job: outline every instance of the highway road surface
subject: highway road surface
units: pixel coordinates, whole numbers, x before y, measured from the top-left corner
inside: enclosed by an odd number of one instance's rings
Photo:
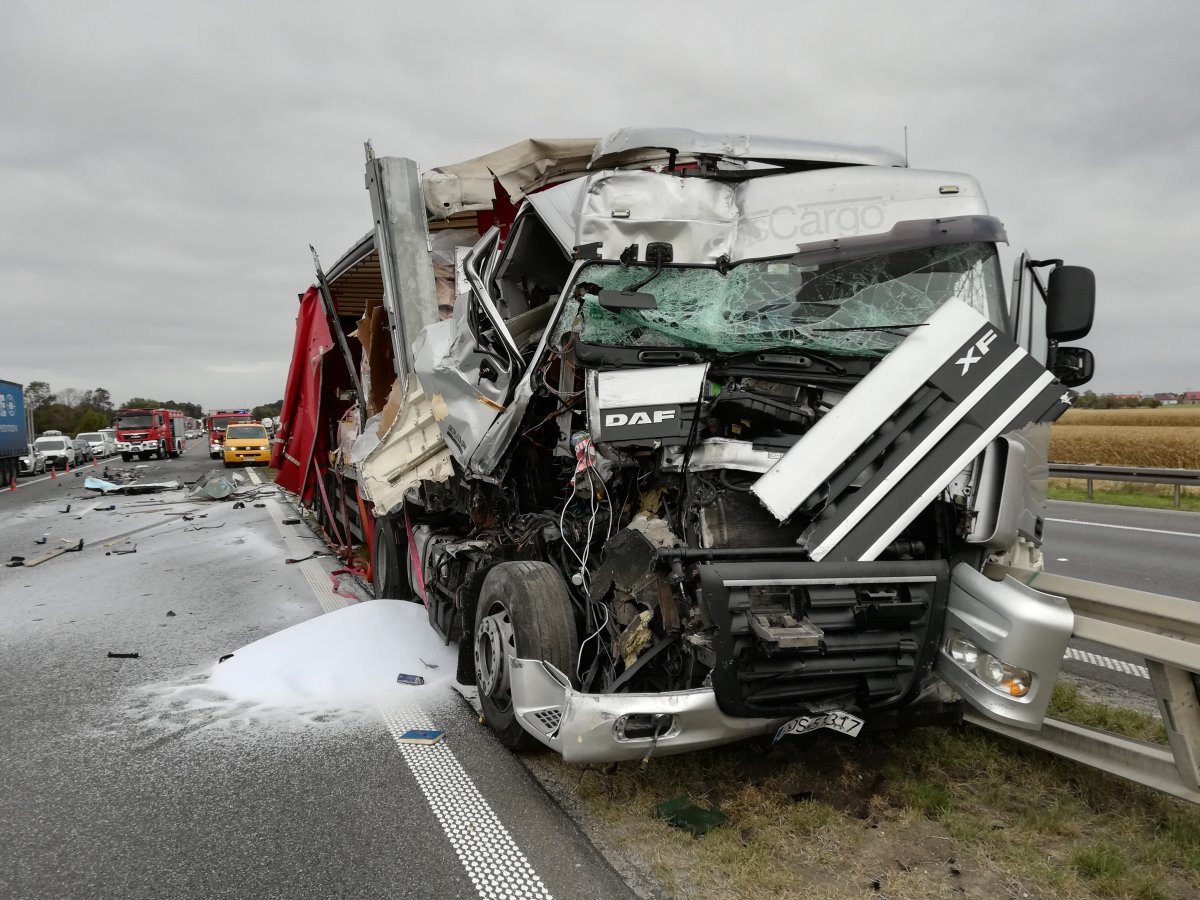
[[[21,480],[17,493],[0,492],[0,562],[18,554],[30,560],[83,539],[85,547],[30,568],[0,568],[0,699],[4,714],[0,751],[4,790],[0,791],[0,897],[11,898],[610,898],[633,897],[625,883],[515,758],[496,743],[458,696],[409,707],[355,713],[312,709],[295,714],[203,697],[203,680],[221,655],[355,601],[333,594],[327,558],[286,566],[284,559],[320,545],[298,527],[279,524],[291,511],[273,496],[233,509],[233,503],[179,504],[181,493],[97,498],[82,489],[85,474]],[[154,480],[192,479],[217,465],[197,448],[178,459],[152,464],[141,473]],[[445,730],[448,739],[433,748],[397,745],[392,731],[407,718]]]

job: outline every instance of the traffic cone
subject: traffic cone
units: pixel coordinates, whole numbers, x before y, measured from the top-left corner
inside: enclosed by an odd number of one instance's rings
[[[17,485],[15,476],[10,476],[9,492],[15,492],[17,489]]]
[[[71,472],[71,467],[69,459],[65,461],[65,470],[66,474]]]
[[[96,459],[93,455],[92,462],[92,468],[98,468],[98,464]]]
[[[50,470],[50,478],[53,480],[57,480],[56,467],[52,466]]]

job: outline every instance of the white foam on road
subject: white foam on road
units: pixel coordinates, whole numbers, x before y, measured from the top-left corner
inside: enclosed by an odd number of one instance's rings
[[[443,694],[445,685],[455,677],[457,649],[444,646],[429,624],[425,607],[400,600],[379,599],[333,611],[276,633],[235,651],[233,657],[215,666],[205,687],[219,692],[231,700],[278,707],[346,709],[373,704],[417,699],[418,695]],[[426,681],[424,686],[397,684],[397,675],[402,673],[421,676]]]

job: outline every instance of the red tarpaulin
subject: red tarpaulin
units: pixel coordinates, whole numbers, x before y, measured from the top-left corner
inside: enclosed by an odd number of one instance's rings
[[[271,465],[279,470],[274,481],[282,487],[299,495],[304,502],[311,501],[317,478],[316,463],[327,458],[328,434],[319,425],[322,390],[322,357],[333,348],[333,340],[317,287],[310,287],[301,299],[293,351],[278,429],[271,457]]]

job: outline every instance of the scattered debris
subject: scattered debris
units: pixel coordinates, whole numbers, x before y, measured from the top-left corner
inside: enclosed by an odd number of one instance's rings
[[[172,610],[168,610],[166,613],[166,617],[175,617],[176,613]]]
[[[729,822],[729,818],[716,807],[706,809],[693,803],[689,795],[685,793],[658,804],[655,808],[655,815],[672,826],[686,830],[696,837],[702,836],[714,828]]]
[[[5,567],[22,567],[25,563],[25,557],[13,555]]]
[[[396,678],[397,683],[416,686],[424,685],[425,680],[422,676],[400,673]]]
[[[437,743],[444,739],[445,735],[445,731],[435,730],[411,729],[396,738],[396,742],[407,744],[432,745]]]
[[[132,548],[128,549],[120,550],[107,551],[105,556],[118,555],[125,555],[132,554],[137,552],[137,544],[134,544]]]
[[[241,501],[238,501],[233,504],[232,509],[241,509],[245,507],[245,503]]]
[[[253,504],[255,508],[266,508],[266,504],[264,503],[255,503]]]
[[[282,520],[281,524],[286,525],[297,525],[301,524],[301,519],[294,517],[290,517]]]
[[[134,483],[118,484],[90,476],[84,482],[85,489],[98,491],[103,494],[120,494],[131,495],[176,490],[182,487],[181,482],[176,481],[148,483]]]
[[[309,556],[298,558],[288,558],[284,560],[285,564],[297,564],[312,559],[321,557],[330,556],[331,554],[326,551],[314,550]]]
[[[65,514],[70,513],[71,509],[72,508],[70,503],[69,502],[64,510],[59,510],[60,514]]]
[[[69,552],[78,552],[82,550],[84,545],[83,539],[80,539],[76,545],[59,548],[32,560],[27,560],[22,564],[26,567],[34,567]]]
[[[440,665],[427,662],[427,661],[422,658],[418,657],[419,661],[429,669],[438,669]]]
[[[34,541],[35,544],[42,545],[46,544],[48,541],[49,535],[48,533],[44,533],[41,538]]]
[[[224,527],[224,525],[227,523],[223,522],[217,525],[192,525],[188,526],[183,529],[183,532],[205,530],[212,530]]]
[[[229,653],[221,656],[218,660],[218,664],[222,663],[231,658],[235,655],[233,653]]]
[[[137,652],[117,652],[109,651],[107,655],[108,658],[127,659],[136,659],[140,658],[140,654]]]

